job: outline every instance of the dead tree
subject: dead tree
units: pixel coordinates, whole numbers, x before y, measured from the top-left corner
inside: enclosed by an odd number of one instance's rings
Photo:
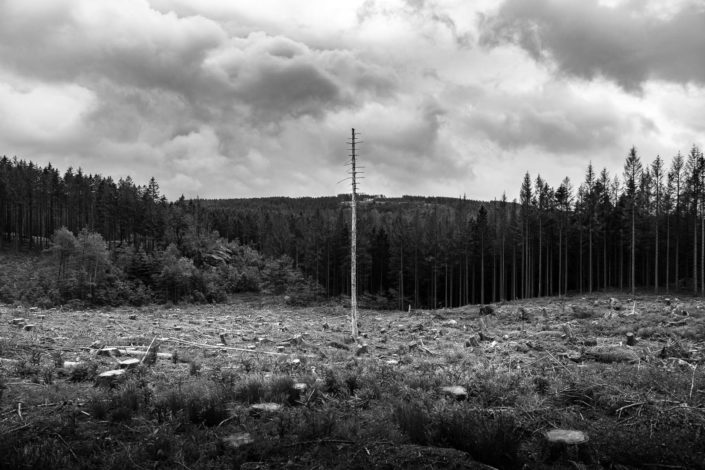
[[[350,147],[350,171],[349,171],[351,182],[351,279],[351,335],[356,338],[358,334],[357,288],[356,275],[357,268],[356,263],[357,239],[357,215],[356,198],[358,171],[356,159],[357,157],[357,151],[356,147],[360,142],[358,139],[359,133],[356,133],[354,127],[351,132]]]

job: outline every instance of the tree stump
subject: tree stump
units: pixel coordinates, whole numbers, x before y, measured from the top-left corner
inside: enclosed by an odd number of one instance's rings
[[[358,346],[355,352],[355,356],[359,356],[370,353],[369,352],[368,345],[366,344],[362,344]]]
[[[495,313],[495,308],[491,305],[481,305],[479,311],[480,315],[494,315]]]
[[[112,356],[116,357],[121,356],[121,353],[119,349],[115,347],[105,347],[101,349],[96,350],[98,351],[95,353],[99,356]]]
[[[626,334],[626,344],[629,346],[634,346],[636,342],[636,339],[634,334],[630,332]]]
[[[479,347],[479,343],[477,335],[474,334],[469,336],[465,343],[466,348],[467,347]]]
[[[563,324],[562,327],[563,332],[568,340],[572,340],[574,339],[574,335],[571,326],[568,324]]]
[[[102,373],[97,376],[96,381],[96,386],[102,386],[113,387],[123,380],[125,376],[126,372],[124,369],[118,369],[114,370],[110,370]]]
[[[581,431],[562,429],[553,429],[545,433],[544,437],[548,455],[548,461],[551,462],[555,461],[561,457],[576,461],[580,461],[586,458],[586,444],[589,440],[587,434]]]

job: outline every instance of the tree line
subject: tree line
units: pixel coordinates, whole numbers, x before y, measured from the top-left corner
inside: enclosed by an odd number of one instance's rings
[[[358,218],[358,289],[363,298],[392,308],[456,306],[522,298],[615,289],[632,292],[640,288],[655,292],[688,291],[697,294],[705,293],[705,157],[696,145],[685,155],[678,154],[666,163],[660,156],[645,164],[634,147],[626,154],[621,175],[587,166],[583,181],[574,184],[567,178],[553,187],[539,175],[524,175],[518,200],[477,201],[459,198],[361,196]],[[293,269],[314,280],[328,296],[350,295],[349,242],[350,218],[349,195],[317,198],[271,198],[167,201],[154,178],[141,187],[128,178],[117,180],[70,169],[62,175],[55,169],[5,157],[0,160],[0,246],[18,251],[53,247],[52,237],[62,226],[75,235],[84,230],[101,235],[113,259],[128,248],[147,257],[165,253],[171,245],[174,259],[184,255],[202,268],[205,252],[188,248],[207,240],[253,249],[263,259],[286,259]]]

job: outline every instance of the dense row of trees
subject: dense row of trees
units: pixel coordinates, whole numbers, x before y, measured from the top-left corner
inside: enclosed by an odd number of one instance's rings
[[[610,289],[632,290],[643,287],[659,293],[683,288],[695,293],[705,293],[705,158],[698,147],[692,147],[687,155],[678,154],[668,163],[658,157],[651,163],[643,163],[634,147],[628,152],[621,175],[610,175],[606,169],[597,172],[590,164],[577,188],[566,178],[555,188],[538,176],[524,175],[518,201],[499,200],[483,203],[467,199],[363,196],[358,221],[358,285],[361,292],[382,296],[396,306],[454,306],[508,299]],[[170,245],[199,265],[203,254],[185,247],[217,232],[225,244],[235,240],[271,259],[287,255],[294,267],[316,280],[329,295],[349,294],[349,208],[347,195],[324,198],[276,198],[225,200],[165,200],[153,178],[144,186],[137,186],[129,178],[118,181],[69,169],[63,176],[51,166],[41,168],[20,160],[0,159],[0,244],[19,250],[50,246],[50,236],[62,225],[75,234],[85,228],[103,236],[112,255],[128,247],[147,256],[155,252],[164,253]]]

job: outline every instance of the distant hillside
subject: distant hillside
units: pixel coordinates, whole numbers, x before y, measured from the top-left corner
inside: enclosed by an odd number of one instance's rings
[[[228,199],[199,199],[200,206],[206,209],[219,209],[244,211],[290,211],[299,212],[337,210],[350,204],[350,194],[340,194],[336,196],[291,198],[287,197],[244,198]],[[489,212],[493,211],[499,201],[484,201],[458,198],[427,196],[419,196],[405,195],[401,197],[387,197],[383,195],[370,195],[362,194],[357,196],[361,207],[369,207],[381,212],[386,212],[428,210],[435,208],[446,208],[454,210],[462,210],[471,217],[475,217],[482,206]]]

